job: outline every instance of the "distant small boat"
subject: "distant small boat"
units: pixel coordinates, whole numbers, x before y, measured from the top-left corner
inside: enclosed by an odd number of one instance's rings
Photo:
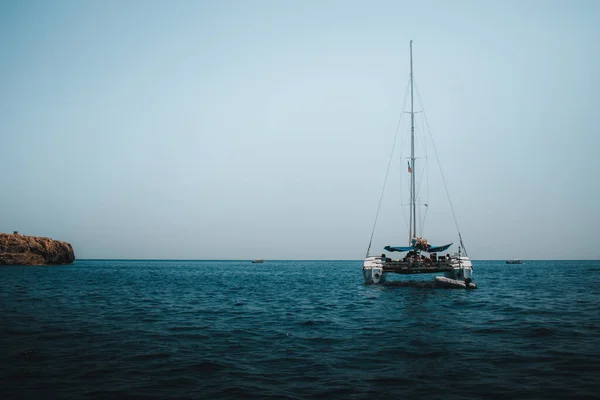
[[[264,260],[262,259],[258,259],[256,260],[252,260],[252,263],[264,263]]]
[[[523,264],[523,262],[522,261],[517,259],[512,259],[514,260],[506,260],[505,263],[508,264]]]

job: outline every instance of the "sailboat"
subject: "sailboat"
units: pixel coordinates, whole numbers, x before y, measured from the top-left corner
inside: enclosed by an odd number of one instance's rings
[[[408,274],[443,273],[442,277],[437,275],[434,282],[438,286],[472,289],[477,287],[472,281],[472,264],[466,252],[460,232],[457,228],[460,245],[457,252],[451,255],[447,251],[452,247],[453,243],[438,245],[432,245],[425,238],[418,236],[417,227],[417,201],[415,181],[416,170],[418,166],[415,162],[415,121],[412,40],[410,40],[410,86],[411,152],[408,164],[408,172],[410,176],[410,210],[408,242],[405,246],[390,245],[383,247],[386,252],[401,254],[395,260],[383,253],[376,256],[369,255],[375,229],[374,225],[363,266],[363,274],[366,284],[374,284],[385,283],[387,274]]]

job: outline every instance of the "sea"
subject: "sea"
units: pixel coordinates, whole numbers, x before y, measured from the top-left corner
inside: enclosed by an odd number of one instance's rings
[[[394,276],[384,285],[365,285],[361,271],[362,261],[266,261],[262,264],[241,261],[79,260],[68,266],[29,267],[17,266],[0,267],[0,399],[477,399],[600,399],[600,261],[526,261],[521,265],[508,265],[501,261],[474,261],[475,290],[435,288],[431,283],[435,275]]]

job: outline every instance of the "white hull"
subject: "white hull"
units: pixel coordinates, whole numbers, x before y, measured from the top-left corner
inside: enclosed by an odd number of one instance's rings
[[[363,267],[363,274],[366,284],[376,284],[385,282],[385,276],[383,272],[383,265],[384,263],[381,257],[369,257],[364,260]]]
[[[448,265],[452,267],[452,270],[444,272],[444,276],[439,276],[435,278],[436,282],[445,287],[468,288],[476,288],[476,285],[472,282],[472,264],[469,258],[465,256],[452,255]],[[377,284],[385,282],[385,275],[384,270],[385,260],[380,256],[375,257],[367,257],[363,263],[363,274],[366,284]]]
[[[465,256],[459,256],[455,254],[455,255],[451,256],[451,259],[450,264],[454,267],[459,267],[472,268],[472,264],[469,258]]]
[[[450,264],[453,268],[453,270],[444,273],[444,277],[436,277],[436,282],[444,284],[450,287],[476,288],[475,284],[471,283],[472,279],[472,263],[468,257],[464,256],[452,255]]]

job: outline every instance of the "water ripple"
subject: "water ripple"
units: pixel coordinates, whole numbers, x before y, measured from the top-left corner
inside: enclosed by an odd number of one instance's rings
[[[595,398],[600,391],[600,316],[597,305],[600,262],[530,262],[516,267],[496,262],[476,262],[477,292],[436,288],[431,276],[414,277],[408,282],[396,277],[384,285],[364,286],[359,262],[289,261],[268,261],[263,264],[229,261],[78,261],[70,267],[0,267],[2,286],[0,293],[0,398],[146,398],[395,399],[404,397],[447,398]]]

